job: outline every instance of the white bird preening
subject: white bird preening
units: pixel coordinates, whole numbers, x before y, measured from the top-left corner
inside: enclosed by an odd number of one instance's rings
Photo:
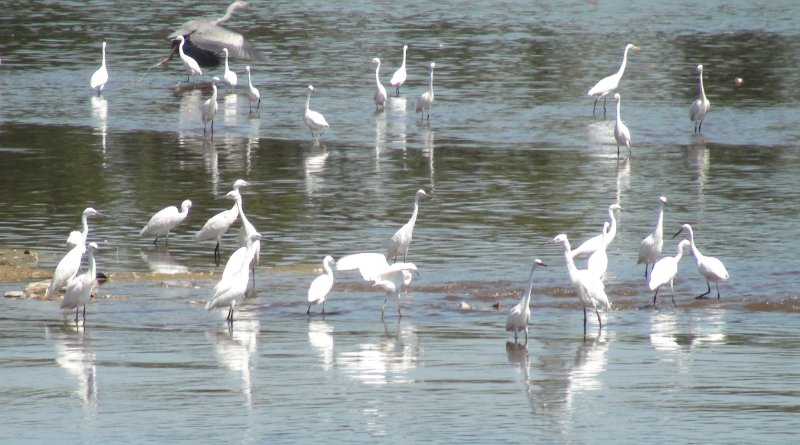
[[[214,77],[211,83],[212,93],[211,97],[200,104],[201,118],[204,124],[204,134],[206,134],[207,127],[207,123],[211,121],[211,132],[212,138],[214,131],[214,119],[218,109],[217,96],[217,87],[215,83],[219,81],[219,77]]]
[[[408,45],[403,45],[403,58],[402,63],[399,69],[395,71],[395,72],[390,80],[390,85],[396,88],[396,96],[400,96],[400,88],[405,82],[407,77],[406,66],[406,57],[407,53]]]
[[[82,231],[71,231],[66,243],[67,248],[71,250],[73,248],[78,245],[85,245],[87,240],[89,231],[88,218],[94,216],[102,216],[102,214],[91,207],[87,207],[82,213],[81,221],[82,225]]]
[[[584,338],[586,335],[586,325],[587,321],[586,312],[586,307],[592,307],[596,313],[599,325],[599,329],[602,329],[602,321],[599,313],[599,309],[603,309],[607,311],[611,309],[611,305],[604,290],[604,285],[601,279],[589,271],[584,269],[577,269],[572,258],[570,245],[566,234],[560,234],[546,243],[557,244],[563,245],[567,269],[571,285],[582,303],[584,316],[583,320],[584,330]]]
[[[702,132],[702,125],[704,117],[710,108],[710,103],[705,94],[703,82],[703,65],[701,64],[696,66],[696,71],[698,74],[699,79],[698,84],[698,98],[690,105],[690,118],[692,122],[695,122],[695,133]]]
[[[620,108],[621,104],[621,95],[616,92],[614,97],[617,103],[616,106],[616,118],[614,130],[614,135],[618,149],[618,160],[620,155],[619,151],[621,145],[627,147],[629,152],[629,157],[632,154],[630,149],[631,135],[629,130],[622,120]]]
[[[604,118],[606,114],[606,96],[618,88],[619,83],[624,73],[627,63],[628,51],[631,49],[637,51],[641,49],[635,45],[628,43],[625,48],[621,65],[617,73],[606,77],[602,79],[590,89],[587,95],[595,98],[593,110],[593,117],[595,114],[596,105],[599,98],[604,98],[604,102],[603,106],[604,110]]]
[[[658,291],[662,285],[669,283],[671,292],[673,305],[675,305],[674,298],[674,291],[673,284],[674,278],[677,274],[678,270],[678,264],[683,254],[684,249],[690,247],[690,242],[687,240],[682,240],[678,245],[678,251],[676,256],[672,257],[667,256],[657,261],[653,267],[650,277],[649,286],[650,290],[655,292],[653,299],[653,304],[655,307]]]
[[[233,71],[229,69],[228,58],[229,52],[227,47],[222,49],[225,55],[223,80],[226,85],[226,90],[228,86],[235,92],[235,87],[238,82],[238,78],[237,74]]]
[[[229,276],[222,278],[215,287],[213,296],[205,306],[206,311],[216,308],[228,306],[229,310],[226,319],[229,324],[233,324],[233,312],[235,305],[244,300],[248,288],[250,268],[243,264],[238,271]],[[261,234],[255,233],[250,236],[247,243],[245,258],[249,258],[253,247],[254,242],[261,239]]]
[[[312,85],[308,85],[308,93],[304,115],[304,120],[312,135],[314,142],[318,142],[327,127],[328,129],[330,126],[321,113],[310,109],[310,101],[311,95],[315,90]]]
[[[419,201],[420,197],[431,197],[424,190],[420,189],[415,194],[413,211],[409,221],[400,228],[396,232],[389,241],[389,247],[386,256],[386,260],[394,262],[399,255],[403,255],[403,262],[406,262],[409,247],[412,240],[413,232],[417,218],[419,206]]]
[[[412,272],[419,274],[417,267],[412,263],[397,263],[389,265],[384,255],[379,253],[359,253],[345,256],[336,261],[336,271],[358,270],[365,281],[372,282],[374,287],[379,287],[385,291],[385,298],[381,308],[381,320],[383,320],[385,305],[390,295],[395,295],[397,299],[398,316],[402,317],[400,302],[400,293],[403,287],[409,285],[413,279]]]
[[[605,234],[605,239],[603,234],[598,235],[591,238],[582,243],[578,248],[572,250],[571,253],[573,258],[580,258],[581,256],[590,255],[598,249],[604,241],[605,247],[607,248],[615,238],[618,224],[615,212],[624,210],[619,204],[615,203],[608,207],[608,212],[610,225],[608,230]]]
[[[609,230],[610,224],[609,222],[605,222],[602,230],[600,247],[592,253],[587,262],[587,270],[594,274],[600,278],[603,279],[607,269],[608,263],[608,259],[606,249],[607,245],[604,238],[606,237]]]
[[[427,111],[427,119],[429,122],[430,113],[430,109],[434,101],[433,82],[433,76],[435,65],[436,64],[432,62],[429,67],[430,71],[430,77],[429,90],[422,94],[418,99],[416,103],[416,112],[424,114],[425,111]],[[425,117],[421,115],[421,120]]]
[[[521,298],[520,302],[510,310],[506,322],[506,331],[513,331],[515,340],[517,342],[519,331],[524,331],[525,335],[525,345],[528,341],[528,324],[531,316],[530,307],[530,302],[532,294],[534,270],[539,266],[546,266],[541,259],[535,258],[533,262],[530,273],[528,287]]]
[[[249,65],[245,67],[248,75],[248,92],[250,113],[252,113],[252,102],[257,100],[257,112],[260,106],[260,93],[258,89],[253,86],[251,79],[251,70]]]
[[[90,81],[90,85],[93,90],[97,90],[98,97],[109,79],[108,73],[106,65],[106,58],[105,54],[106,46],[106,42],[102,42],[102,60],[100,68],[95,71],[92,76]]]
[[[658,198],[657,211],[657,218],[655,226],[651,234],[644,238],[641,242],[637,264],[645,263],[645,278],[647,278],[648,269],[648,265],[655,262],[662,251],[663,245],[663,209],[667,202],[667,198],[663,196]]]
[[[239,204],[235,202],[232,208],[219,213],[210,218],[204,225],[195,235],[195,240],[199,241],[212,240],[216,240],[216,246],[214,252],[214,259],[217,266],[219,265],[220,253],[219,247],[221,238],[227,231],[239,215]],[[234,184],[233,190],[237,190],[242,184],[237,180]],[[228,195],[223,196],[228,198]]]
[[[163,209],[153,215],[149,221],[140,232],[140,236],[155,236],[154,244],[156,245],[159,237],[165,237],[165,245],[168,245],[168,238],[170,231],[183,222],[187,217],[190,209],[192,205],[191,201],[187,199],[182,202],[180,212],[176,206],[170,206]]]
[[[376,57],[372,59],[372,63],[374,63],[377,65],[375,71],[375,79],[376,83],[375,90],[373,98],[376,105],[376,110],[381,109],[385,109],[385,105],[387,98],[387,92],[385,88],[382,84],[379,77],[380,71],[381,63],[380,59]]]
[[[88,266],[86,272],[82,274],[73,276],[68,280],[65,294],[60,306],[64,310],[76,309],[75,322],[78,323],[79,308],[83,306],[83,313],[84,325],[86,320],[86,305],[90,300],[92,291],[96,281],[96,263],[94,255],[95,251],[99,250],[98,245],[93,242],[88,244]]]
[[[692,227],[688,224],[684,224],[678,232],[672,237],[674,238],[684,232],[688,234],[692,255],[695,259],[698,270],[707,281],[708,288],[706,292],[696,297],[696,299],[702,299],[711,293],[710,282],[715,282],[718,301],[720,297],[718,282],[728,280],[730,276],[723,263],[718,258],[703,255],[696,246]]]
[[[310,314],[310,309],[312,305],[322,305],[322,313],[324,316],[324,305],[326,298],[332,287],[334,282],[333,268],[335,264],[334,259],[330,256],[326,256],[323,260],[322,264],[324,273],[316,277],[312,282],[308,290],[308,305],[307,314]]]
[[[179,52],[182,63],[187,74],[187,82],[189,82],[189,78],[191,75],[192,79],[195,75],[202,75],[202,71],[197,61],[185,53],[184,50],[185,39],[183,35],[180,35],[176,38],[179,42]]]

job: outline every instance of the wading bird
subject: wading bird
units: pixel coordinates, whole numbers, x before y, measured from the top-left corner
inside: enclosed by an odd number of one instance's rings
[[[641,243],[637,263],[638,264],[645,263],[645,271],[644,275],[647,279],[648,269],[648,265],[655,262],[662,251],[663,245],[663,209],[667,202],[667,198],[663,196],[658,198],[657,211],[657,218],[655,226],[651,234],[644,238]]]
[[[238,77],[236,73],[229,69],[228,58],[229,53],[228,48],[222,48],[225,55],[224,72],[223,76],[223,80],[226,85],[226,90],[229,86],[235,93],[235,87],[238,82]]]
[[[330,127],[322,114],[316,111],[310,110],[310,102],[311,94],[315,91],[313,85],[308,85],[308,94],[304,114],[304,120],[312,135],[314,142],[319,142],[319,140],[326,128]]]
[[[85,273],[71,277],[67,283],[66,291],[60,307],[65,310],[76,309],[75,320],[77,326],[78,320],[79,308],[83,306],[83,312],[84,326],[86,321],[86,305],[90,300],[92,291],[96,281],[96,264],[94,254],[99,249],[97,244],[93,242],[88,244],[88,266]]]
[[[82,231],[71,231],[66,243],[67,248],[71,250],[73,248],[78,245],[85,245],[89,233],[88,218],[94,216],[102,216],[102,214],[91,207],[87,207],[82,213],[81,221],[82,225]]]
[[[673,305],[675,305],[674,298],[674,291],[673,284],[674,278],[677,274],[678,270],[678,264],[683,254],[684,249],[689,248],[691,243],[687,240],[682,240],[678,245],[676,256],[672,257],[667,256],[657,261],[653,267],[650,276],[649,287],[651,291],[655,291],[653,299],[653,304],[655,307],[658,291],[662,285],[669,283],[670,287]]]
[[[49,298],[60,290],[72,278],[76,275],[80,268],[81,260],[86,248],[86,244],[80,243],[74,247],[61,259],[57,265],[50,283],[44,297]]]
[[[590,255],[598,249],[603,242],[603,234],[600,234],[589,239],[584,242],[577,248],[571,251],[573,258],[579,258],[583,256]],[[605,233],[605,246],[608,247],[615,238],[617,230],[617,221],[615,213],[623,209],[620,205],[615,203],[608,207],[609,222],[610,222],[608,233]]]
[[[389,296],[395,295],[398,303],[398,315],[402,317],[399,294],[404,286],[408,286],[412,280],[412,272],[419,274],[417,267],[411,263],[397,263],[389,265],[385,256],[379,253],[359,253],[345,256],[336,261],[336,269],[339,271],[358,270],[365,281],[372,282],[374,287],[379,287],[385,291],[385,298],[381,308],[381,320],[384,320],[384,309]]]
[[[519,303],[510,310],[506,322],[506,331],[513,331],[516,344],[519,331],[524,331],[525,335],[525,345],[528,341],[528,324],[530,320],[531,313],[529,307],[532,294],[534,270],[539,266],[546,266],[541,259],[535,258],[533,262],[530,273],[528,288],[524,293]]]
[[[108,72],[106,66],[106,58],[105,56],[106,42],[102,42],[102,60],[100,68],[94,72],[92,76],[90,81],[90,85],[92,89],[97,91],[98,97],[109,79]]]
[[[170,206],[163,209],[153,215],[149,221],[141,231],[139,236],[155,236],[154,244],[156,245],[159,237],[165,237],[165,245],[168,245],[168,237],[171,230],[183,222],[186,218],[192,205],[191,201],[187,199],[182,202],[180,212],[176,206]]]
[[[412,240],[413,232],[418,213],[420,197],[431,197],[424,190],[420,189],[415,194],[413,211],[409,221],[400,228],[396,232],[389,241],[389,247],[386,256],[387,261],[395,262],[398,256],[403,255],[403,262],[406,262],[409,247]]]
[[[629,43],[625,48],[621,65],[617,73],[606,77],[602,79],[590,89],[587,95],[595,98],[593,109],[593,117],[595,114],[596,105],[599,98],[604,98],[603,108],[605,118],[606,112],[606,96],[610,93],[617,89],[626,67],[627,62],[628,52],[631,49],[637,51],[641,48]]]
[[[423,115],[426,110],[427,112],[427,119],[429,122],[430,113],[430,109],[434,101],[433,82],[433,76],[435,65],[436,64],[432,62],[429,67],[430,71],[430,79],[429,90],[422,94],[418,99],[416,103],[416,112],[421,113],[421,120],[423,120]]]
[[[257,112],[260,106],[260,99],[261,101],[259,90],[253,86],[251,79],[251,71],[249,65],[245,67],[248,75],[248,92],[250,113],[252,113],[252,102],[257,100]]]
[[[687,233],[689,238],[691,249],[691,254],[695,259],[698,270],[707,280],[707,291],[695,298],[702,299],[711,293],[710,282],[715,282],[718,300],[720,297],[718,282],[721,281],[729,280],[729,275],[723,263],[718,258],[703,255],[695,245],[692,227],[688,224],[684,224],[678,232],[672,237],[674,238],[683,232]]]
[[[375,72],[375,79],[376,83],[375,90],[373,98],[376,105],[376,110],[380,109],[384,109],[387,98],[387,92],[385,88],[381,83],[379,75],[380,71],[381,63],[380,59],[376,57],[372,59],[372,63],[377,64]]]
[[[181,35],[177,39],[179,42],[179,53],[182,63],[187,74],[187,83],[191,75],[193,81],[194,75],[202,75],[202,71],[198,63],[195,59],[188,55],[184,51],[185,38]]]
[[[594,252],[590,256],[587,263],[587,270],[594,274],[600,278],[603,279],[607,269],[608,263],[608,257],[607,257],[605,237],[609,230],[610,222],[605,222],[602,230],[600,247]]]
[[[199,241],[212,240],[216,240],[216,245],[214,251],[214,260],[217,266],[219,265],[220,253],[220,242],[221,238],[227,231],[239,215],[238,204],[235,202],[232,208],[219,213],[210,218],[204,225],[195,235],[195,240]]]
[[[698,84],[698,98],[690,105],[690,118],[692,122],[695,122],[695,133],[702,132],[702,125],[704,117],[710,108],[710,103],[705,94],[703,82],[703,65],[701,64],[696,66],[696,71],[698,74],[699,79]]]
[[[243,264],[239,271],[231,275],[220,280],[214,288],[214,294],[205,307],[207,311],[215,308],[228,306],[229,310],[226,319],[229,324],[233,324],[233,311],[236,304],[244,300],[248,288],[250,268]],[[248,240],[245,257],[246,258],[250,257],[250,253],[254,241],[262,239],[259,233],[254,233]]]
[[[620,110],[621,100],[621,95],[616,92],[614,97],[617,101],[616,108],[617,113],[616,116],[616,120],[614,130],[614,136],[617,143],[618,151],[618,160],[620,155],[619,151],[621,145],[627,147],[629,151],[629,157],[632,155],[630,147],[631,135],[627,126],[623,123]]]
[[[322,314],[324,314],[324,305],[326,298],[334,283],[334,277],[332,268],[335,264],[334,259],[330,256],[326,256],[322,262],[324,273],[313,280],[308,290],[308,305],[307,314],[310,314],[310,309],[312,305],[322,305]]]
[[[207,123],[211,121],[211,132],[212,138],[214,131],[214,119],[218,109],[217,96],[217,87],[215,83],[219,81],[219,77],[214,77],[211,84],[212,90],[212,96],[200,104],[201,118],[204,124],[204,134],[206,134],[207,127]]]
[[[406,58],[408,46],[404,44],[403,49],[403,58],[402,63],[399,69],[395,71],[395,72],[390,80],[390,85],[396,88],[396,96],[400,96],[400,88],[405,82],[407,77],[406,66]]]

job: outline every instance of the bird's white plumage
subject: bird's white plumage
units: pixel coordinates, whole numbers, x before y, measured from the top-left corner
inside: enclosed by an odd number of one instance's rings
[[[146,236],[165,237],[168,241],[168,237],[171,230],[183,222],[186,218],[192,205],[191,201],[187,199],[182,202],[180,211],[176,206],[170,206],[163,209],[153,215],[149,221],[140,232],[140,236]]]
[[[225,55],[224,68],[223,80],[226,85],[230,87],[235,91],[235,87],[238,82],[238,76],[234,71],[230,70],[228,60],[229,52],[227,47],[222,49]]]
[[[592,253],[587,262],[587,270],[594,274],[600,278],[603,279],[607,269],[608,263],[608,259],[606,249],[607,244],[604,238],[606,237],[609,230],[610,222],[605,222],[602,230],[600,247]]]
[[[430,72],[430,76],[429,89],[418,98],[415,109],[417,113],[424,113],[426,110],[428,113],[428,120],[430,115],[430,109],[434,101],[433,80],[433,76],[435,67],[435,63],[431,63],[429,68]]]
[[[310,284],[307,295],[307,299],[309,306],[309,312],[311,305],[317,305],[324,304],[326,298],[332,287],[334,282],[334,277],[332,268],[335,263],[334,259],[330,256],[326,256],[323,260],[322,264],[324,273],[316,277]]]
[[[245,67],[248,75],[248,96],[249,100],[250,112],[252,112],[252,102],[257,100],[257,111],[260,107],[260,93],[258,89],[253,86],[251,78],[251,70],[249,65]]]
[[[703,80],[703,65],[698,65],[696,69],[699,78],[698,83],[698,98],[690,105],[690,118],[692,122],[695,122],[695,132],[698,132],[698,123],[700,131],[701,130],[704,117],[710,109],[710,103],[705,94]]]
[[[650,274],[650,279],[648,285],[651,291],[655,291],[663,285],[669,283],[674,303],[674,291],[673,286],[674,278],[677,274],[678,270],[678,264],[683,254],[684,249],[689,248],[691,243],[687,240],[683,240],[678,244],[676,256],[672,257],[667,256],[660,259],[656,262]],[[657,291],[654,297],[653,304],[657,303],[656,302]]]
[[[413,236],[413,232],[417,218],[419,206],[419,201],[420,197],[430,197],[424,190],[420,189],[415,194],[413,211],[409,221],[400,228],[396,232],[389,241],[389,247],[386,256],[387,260],[395,261],[398,256],[402,255],[405,263],[408,251]]]
[[[516,343],[518,331],[525,331],[525,342],[527,345],[528,337],[528,326],[531,314],[530,309],[530,300],[532,295],[533,281],[533,275],[536,267],[545,265],[540,259],[536,258],[533,262],[530,273],[528,287],[521,298],[519,303],[510,310],[506,320],[506,331],[510,331],[514,333]]]
[[[204,135],[206,131],[207,122],[211,121],[211,132],[213,136],[213,125],[215,116],[218,109],[217,96],[217,89],[216,82],[220,81],[218,77],[214,77],[211,84],[212,90],[212,96],[200,104],[201,118],[204,124]]]
[[[316,111],[310,110],[310,102],[311,94],[315,91],[313,85],[308,85],[308,94],[304,114],[304,120],[310,131],[314,140],[317,142],[324,132],[326,128],[329,128],[330,126],[322,114]]]
[[[691,253],[695,260],[698,270],[707,281],[708,291],[700,297],[710,294],[710,282],[717,282],[728,280],[730,276],[723,262],[717,258],[704,255],[700,252],[695,243],[692,226],[688,224],[684,224],[675,236],[683,232],[688,234],[691,249]],[[719,290],[718,297],[719,299]]]
[[[85,244],[81,243],[70,250],[58,263],[54,272],[53,277],[44,296],[49,298],[60,290],[70,279],[76,275],[80,268],[81,260],[86,248]]]
[[[623,209],[620,205],[615,203],[609,206],[608,211],[610,225],[607,233],[605,233],[605,238],[602,233],[587,240],[581,244],[578,248],[571,250],[571,254],[573,258],[579,258],[586,255],[590,255],[598,249],[603,243],[603,239],[605,239],[605,246],[608,247],[615,238],[617,230],[617,221],[615,212]]]
[[[236,273],[222,279],[218,282],[214,289],[214,293],[212,297],[205,306],[206,311],[219,307],[229,306],[228,321],[233,323],[233,312],[235,305],[244,300],[248,286],[249,278],[250,268],[243,264]],[[260,239],[260,235],[255,232],[248,241],[244,258],[250,257],[249,253],[252,249],[253,242]]]
[[[407,78],[406,65],[406,58],[408,46],[404,44],[403,49],[403,58],[402,63],[399,69],[395,71],[395,72],[390,80],[390,85],[396,88],[396,93],[399,97],[399,89],[405,82]]]
[[[199,65],[196,60],[186,54],[184,51],[185,38],[181,34],[176,37],[179,41],[179,54],[183,65],[188,77],[189,76],[202,75],[202,71]]]
[[[66,243],[67,249],[70,250],[79,244],[84,246],[87,240],[89,231],[88,218],[92,216],[100,216],[101,213],[90,207],[86,207],[82,213],[81,221],[82,225],[82,231],[71,231]]]
[[[375,81],[376,83],[373,98],[377,108],[384,108],[387,98],[387,92],[385,88],[382,84],[380,80],[380,71],[381,63],[380,59],[376,57],[372,59],[372,63],[374,63],[377,65],[375,71]]]
[[[229,48],[231,57],[248,60],[258,59],[259,55],[255,48],[240,34],[220,26],[230,19],[238,9],[249,9],[249,3],[242,1],[234,1],[228,7],[225,15],[216,19],[195,19],[187,21],[177,30],[168,36],[170,40],[184,37],[190,41],[191,45],[199,51],[211,54],[215,61],[213,65],[217,63],[216,55],[222,52],[223,48]]]
[[[98,247],[96,243],[93,242],[88,245],[87,251],[88,261],[88,266],[85,273],[73,276],[68,281],[64,297],[60,305],[61,309],[76,309],[86,305],[90,300],[92,290],[96,282],[96,263],[94,254]]]
[[[618,158],[619,156],[619,150],[620,146],[624,146],[628,148],[630,155],[630,149],[631,135],[629,130],[622,120],[620,108],[621,108],[621,95],[616,92],[614,97],[617,101],[616,108],[617,113],[614,130],[614,135],[618,148]]]
[[[595,98],[603,97],[617,89],[626,67],[627,62],[628,52],[631,49],[638,50],[638,47],[630,43],[626,45],[624,50],[623,59],[619,70],[615,73],[600,80],[588,91],[587,95]]]
[[[94,72],[90,80],[90,85],[93,90],[97,90],[98,96],[108,81],[109,77],[106,65],[106,57],[105,53],[106,47],[106,42],[102,42],[102,60],[100,68]]]
[[[663,196],[658,198],[657,211],[657,218],[655,226],[652,232],[641,241],[637,264],[645,263],[645,277],[647,277],[647,270],[648,264],[655,263],[663,248],[663,209],[667,202],[667,198]]]
[[[336,270],[341,271],[359,270],[363,279],[384,290],[386,294],[381,310],[382,318],[385,304],[390,295],[396,295],[398,302],[398,312],[401,317],[399,294],[403,287],[410,284],[413,277],[411,272],[417,272],[417,267],[412,263],[399,262],[389,265],[385,256],[379,253],[359,253],[345,256],[336,261]]]

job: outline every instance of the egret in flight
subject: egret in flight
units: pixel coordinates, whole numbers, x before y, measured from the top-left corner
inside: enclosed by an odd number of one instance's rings
[[[395,72],[390,80],[390,85],[396,88],[396,96],[400,96],[400,88],[405,82],[407,77],[406,66],[406,57],[407,53],[408,45],[403,45],[403,58],[402,63],[399,69],[395,71]]]
[[[406,261],[409,247],[412,240],[413,232],[417,218],[419,206],[419,201],[420,197],[431,197],[424,190],[420,189],[415,194],[413,211],[409,221],[400,228],[392,237],[389,242],[389,247],[386,255],[386,259],[395,262],[399,255],[403,255],[403,262]]]
[[[703,82],[703,65],[701,64],[696,66],[696,71],[698,74],[699,79],[698,84],[698,98],[690,105],[690,118],[692,122],[695,122],[695,133],[702,132],[702,125],[704,117],[710,108],[710,103],[705,94]]]
[[[663,209],[667,202],[667,198],[663,196],[658,198],[657,211],[657,218],[655,226],[651,234],[644,238],[641,242],[637,264],[645,263],[645,278],[647,278],[649,264],[655,263],[663,248]]]
[[[251,79],[251,70],[249,65],[245,67],[248,75],[248,92],[250,113],[252,113],[252,102],[257,100],[257,112],[260,107],[260,94],[258,89],[253,86]]]
[[[216,83],[220,80],[218,77],[214,77],[211,86],[213,91],[211,97],[200,104],[201,118],[204,124],[204,134],[206,134],[207,127],[207,123],[211,121],[211,132],[212,138],[214,131],[214,119],[218,109],[217,96],[217,88]]]
[[[610,93],[617,89],[626,67],[627,62],[628,52],[631,49],[637,52],[641,48],[629,43],[625,48],[621,65],[617,73],[606,77],[602,79],[590,89],[587,95],[595,98],[593,110],[593,115],[594,117],[597,101],[601,97],[605,99],[603,105],[604,111],[604,118],[606,114],[606,96]]]
[[[430,114],[429,114],[431,106],[434,101],[433,82],[433,78],[435,63],[432,62],[429,67],[430,71],[430,79],[429,90],[422,94],[418,99],[416,103],[416,112],[423,114],[426,110],[428,112],[427,117],[428,122],[429,120]],[[421,114],[421,121],[423,117]]]
[[[149,221],[141,231],[139,236],[155,236],[154,244],[157,246],[158,237],[164,237],[166,246],[168,243],[168,238],[170,231],[183,222],[187,217],[190,209],[192,205],[191,201],[187,199],[182,202],[180,212],[176,206],[170,206],[163,209],[153,215]]]
[[[304,120],[312,135],[314,142],[319,142],[319,140],[326,128],[330,127],[322,114],[316,111],[310,110],[310,102],[311,94],[315,91],[313,85],[308,85],[308,94],[304,114]]]
[[[249,4],[243,1],[235,1],[228,6],[225,16],[215,19],[198,19],[187,21],[177,30],[168,37],[172,42],[172,50],[168,57],[157,65],[161,65],[172,59],[176,52],[176,47],[181,40],[185,38],[186,44],[185,52],[196,61],[201,67],[212,67],[220,65],[223,48],[229,48],[232,57],[244,60],[260,60],[261,57],[254,47],[240,34],[220,26],[230,19],[237,10],[249,9]]]
[[[238,82],[238,78],[236,73],[229,69],[228,58],[229,51],[227,47],[222,49],[225,55],[225,57],[223,80],[226,85],[226,89],[229,86],[235,93],[235,87]]]
[[[387,98],[387,92],[385,88],[382,84],[379,77],[380,71],[381,63],[380,59],[376,57],[372,59],[372,63],[376,63],[375,78],[376,84],[373,98],[376,105],[376,110],[380,109],[384,109]]]
[[[535,258],[533,262],[530,273],[528,288],[524,293],[519,303],[511,309],[506,321],[506,331],[513,331],[516,343],[517,341],[519,331],[524,331],[525,335],[525,345],[528,341],[528,325],[531,314],[529,305],[532,294],[534,270],[539,266],[546,266],[541,259]]]
[[[603,243],[603,238],[606,247],[608,247],[615,238],[617,230],[617,223],[616,212],[624,210],[620,205],[615,203],[608,207],[608,212],[610,225],[608,231],[604,234],[597,235],[585,241],[577,248],[571,251],[573,258],[579,258],[583,256],[590,255],[598,249]]]
[[[615,93],[616,105],[616,120],[614,130],[614,135],[618,149],[618,160],[620,155],[619,150],[621,145],[627,147],[629,151],[629,156],[632,154],[630,149],[631,135],[629,130],[622,120],[620,111],[621,101],[621,96],[619,93]]]
[[[185,39],[181,34],[177,39],[179,42],[179,53],[182,63],[187,74],[187,82],[189,82],[190,75],[192,78],[196,75],[202,75],[202,71],[197,61],[193,58],[185,53],[184,50]]]
[[[577,295],[582,303],[584,316],[583,320],[584,330],[584,338],[586,335],[586,329],[587,321],[586,310],[589,306],[594,309],[596,313],[600,329],[602,329],[602,321],[599,313],[599,309],[603,309],[607,311],[611,309],[611,305],[605,292],[603,283],[601,279],[593,273],[585,269],[577,269],[572,258],[570,245],[566,234],[560,234],[546,243],[557,244],[563,245],[565,259],[570,282]]]
[[[96,263],[94,255],[95,251],[99,250],[98,245],[93,242],[88,244],[88,266],[85,273],[71,277],[68,281],[65,294],[60,306],[64,310],[76,309],[75,322],[78,323],[79,308],[83,306],[83,312],[84,326],[86,319],[86,305],[90,300],[91,294],[96,281]]]
[[[674,298],[674,291],[673,284],[674,278],[677,274],[678,270],[678,264],[682,256],[684,249],[689,248],[691,243],[687,240],[683,240],[679,243],[677,255],[673,257],[668,256],[660,259],[654,265],[650,275],[649,287],[651,291],[655,291],[653,299],[653,304],[655,307],[658,291],[662,285],[669,283],[671,292],[673,305],[675,305]]]
[[[389,296],[396,295],[398,304],[398,313],[401,318],[400,293],[403,287],[409,285],[413,279],[412,272],[419,273],[417,267],[411,263],[397,263],[389,265],[385,256],[379,253],[359,253],[342,257],[336,263],[336,269],[340,271],[358,270],[364,280],[372,282],[374,287],[379,287],[385,291],[385,298],[381,308],[381,320],[384,320],[384,308]]]
[[[102,60],[100,68],[94,72],[92,76],[90,81],[90,85],[93,90],[97,90],[98,97],[109,79],[108,72],[106,66],[106,58],[105,56],[106,42],[102,42]]]
[[[702,299],[711,293],[710,282],[715,282],[718,300],[720,297],[718,282],[721,281],[729,280],[729,275],[722,261],[716,258],[703,255],[695,245],[692,227],[688,224],[684,224],[678,232],[672,237],[674,238],[683,233],[687,233],[689,238],[692,255],[695,259],[698,270],[707,280],[707,291],[695,298]]]
[[[89,233],[88,218],[94,216],[102,216],[102,214],[91,207],[87,207],[82,213],[81,221],[82,225],[82,231],[71,231],[66,243],[68,249],[71,249],[78,245],[85,245]]]
[[[308,290],[308,305],[307,314],[310,314],[311,305],[322,305],[322,314],[324,314],[324,305],[326,298],[334,283],[333,267],[335,263],[334,259],[330,256],[326,256],[323,260],[323,267],[324,273],[313,280]]]
[[[229,324],[233,324],[233,312],[235,305],[244,300],[248,286],[250,269],[246,264],[242,264],[239,271],[227,277],[222,278],[217,284],[214,289],[214,294],[205,307],[207,311],[215,308],[228,306],[229,310],[226,319]],[[245,258],[249,258],[254,242],[261,239],[260,234],[255,233],[250,236],[247,243]]]

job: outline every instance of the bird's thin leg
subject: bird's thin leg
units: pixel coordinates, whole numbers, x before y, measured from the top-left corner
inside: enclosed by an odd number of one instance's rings
[[[158,236],[156,236],[154,242],[152,243],[156,246],[158,245],[157,243],[158,239]]]
[[[644,277],[647,278],[647,274],[648,264],[650,263],[645,263],[645,268]]]
[[[233,315],[234,305],[231,305],[229,309],[229,312],[226,318],[230,323],[233,323]]]
[[[214,129],[214,121],[212,118],[211,123],[211,133],[213,137]]]
[[[398,291],[397,296],[397,306],[399,318],[403,318],[402,317],[400,302],[400,296]]]
[[[655,307],[656,303],[656,300],[658,292],[660,289],[660,285],[656,290],[656,291],[653,298],[653,304]]]
[[[525,343],[523,344],[527,345],[528,339],[528,330],[526,325],[525,332]]]
[[[165,244],[165,246],[168,246],[168,239],[169,233],[167,233],[164,240]]]
[[[599,99],[596,97],[594,102],[593,111],[593,117],[597,117],[595,115],[597,100]]]
[[[252,106],[250,101],[249,106],[249,113],[252,114]]]
[[[720,294],[718,284],[718,282],[715,282],[716,287],[718,296],[718,301],[720,298]]]
[[[515,343],[517,343],[518,338],[517,333],[516,329],[515,331],[514,329]]]
[[[604,102],[603,106],[604,112],[604,119],[606,116],[606,102],[607,96],[604,96]]]
[[[324,301],[323,300],[322,307],[322,315],[324,315],[325,311]]]
[[[702,133],[702,126],[703,120],[701,119],[699,123],[699,127],[698,132]]]
[[[311,305],[309,304],[307,311],[307,315],[310,315],[310,309]]]
[[[398,85],[396,88],[396,97],[399,97],[399,93],[400,95],[399,91],[400,87]]]
[[[220,255],[219,246],[219,241],[218,241],[215,248],[214,253],[214,259],[216,263],[216,266],[219,266],[219,259]]]
[[[75,320],[76,327],[78,326],[78,322],[79,312],[80,312],[78,307],[76,307],[76,311]]]
[[[711,290],[709,281],[707,279],[707,284],[708,288],[706,292],[696,297],[696,299],[702,299],[706,298],[706,296],[710,294]]]
[[[584,333],[584,337],[585,339],[587,328],[587,320],[586,313],[586,309],[584,306],[583,311],[583,321]]]
[[[602,330],[602,322],[601,317],[597,308],[595,308],[596,313],[599,325],[599,330]]]
[[[630,158],[632,156],[632,152],[630,146],[628,145],[629,154],[628,158]]]
[[[674,308],[676,305],[674,301],[674,289],[673,280],[670,280],[671,297]]]
[[[386,302],[388,298],[388,292],[385,297],[384,301],[381,307],[381,321],[385,320],[384,319],[384,311]]]
[[[260,106],[260,97],[257,104],[257,111],[259,110]]]

